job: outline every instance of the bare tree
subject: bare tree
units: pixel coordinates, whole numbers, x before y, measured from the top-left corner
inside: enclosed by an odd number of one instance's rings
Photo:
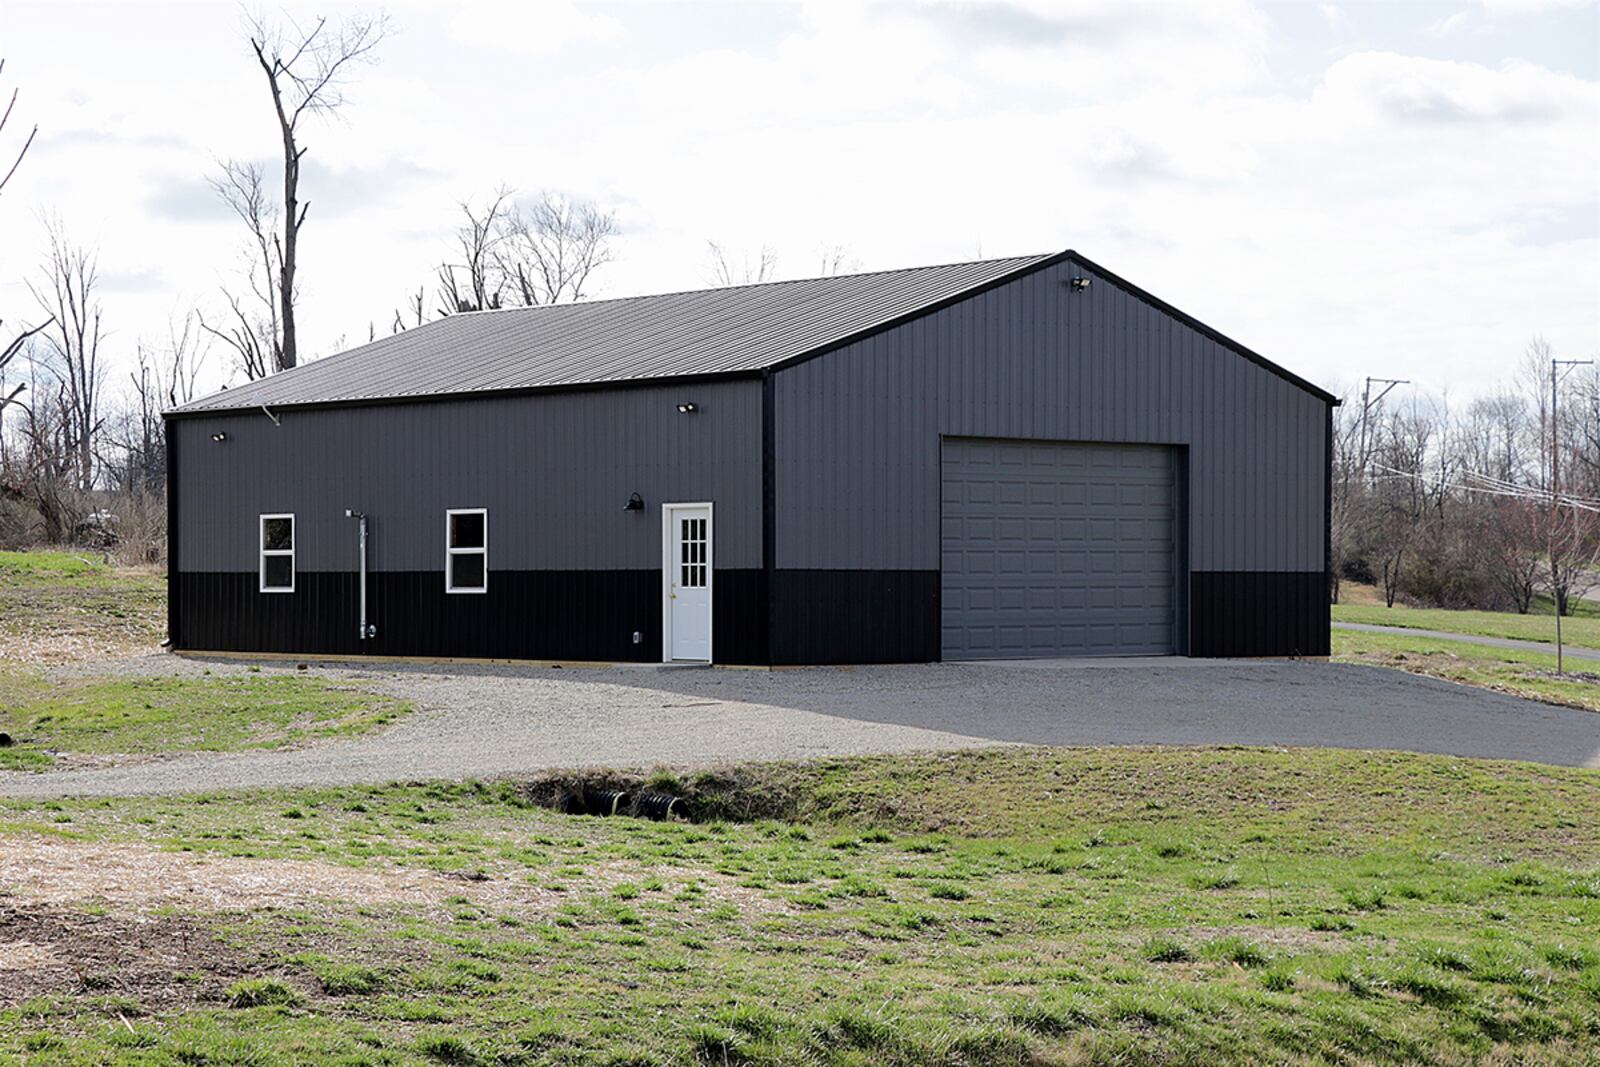
[[[266,189],[263,168],[258,164],[227,161],[210,184],[246,226],[249,235],[244,267],[248,294],[224,292],[229,314],[221,325],[213,325],[200,318],[201,327],[234,350],[238,366],[251,381],[285,368],[283,351],[284,328],[281,280],[283,276],[281,246],[278,236],[278,211]]]
[[[8,389],[3,379],[5,370],[24,349],[31,338],[44,330],[51,323],[47,322],[27,329],[5,344],[0,350],[0,416],[8,405],[16,401],[25,388],[25,384],[18,384]],[[39,129],[35,123],[30,129],[0,181],[0,193],[8,185],[28,151]],[[19,90],[13,89],[4,109],[0,114],[0,136],[4,136],[6,128],[12,119],[13,112],[19,96]],[[5,60],[0,57],[0,73],[3,73]]]
[[[111,455],[104,460],[111,487],[128,496],[132,510],[143,519],[140,556],[148,562],[159,558],[165,532],[158,515],[165,488],[166,451],[162,412],[194,398],[198,377],[207,359],[209,334],[198,328],[195,313],[189,311],[181,321],[171,317],[164,345],[140,341],[136,347],[136,367],[128,374],[132,391],[113,423]]]
[[[521,305],[530,306],[580,301],[593,273],[614,260],[612,243],[617,234],[615,214],[601,209],[591,201],[546,191],[529,206],[514,206],[507,215],[495,251],[501,273],[514,288]]]
[[[17,433],[21,444],[16,453],[6,450],[4,468],[0,472],[0,498],[18,502],[39,518],[39,534],[47,544],[63,544],[70,541],[85,510],[85,494],[75,488],[76,432],[64,382],[54,378],[38,359],[28,360],[30,402],[17,404],[21,417]]]
[[[8,185],[30,147],[38,131],[36,123],[26,135],[20,148],[12,159],[9,167],[0,178],[0,193]],[[4,111],[0,113],[0,135],[2,135],[10,121],[19,95],[19,90],[13,89]],[[5,59],[0,57],[0,74],[3,74]]]
[[[0,418],[5,408],[16,401],[25,388],[25,384],[18,384],[8,389],[4,382],[4,371],[26,347],[31,339],[53,324],[53,319],[48,319],[39,325],[26,329],[0,349]]]
[[[501,308],[507,280],[499,251],[510,214],[511,189],[502,186],[492,194],[483,208],[477,208],[468,200],[458,205],[466,221],[457,230],[457,251],[461,262],[440,264],[437,274],[441,315]],[[460,277],[463,273],[467,282],[463,291]]]
[[[830,277],[858,272],[861,268],[861,262],[851,251],[848,246],[840,244],[826,246],[822,249],[819,276]]]
[[[264,310],[246,313],[237,297],[229,298],[234,313],[228,329],[210,331],[234,347],[248,373],[266,367],[265,373],[294,367],[299,361],[296,316],[299,239],[310,205],[300,199],[301,165],[307,150],[301,143],[302,124],[309,116],[332,114],[345,104],[344,87],[353,66],[369,60],[388,30],[387,18],[381,14],[352,16],[334,25],[321,17],[307,29],[286,16],[282,25],[272,25],[262,18],[251,19],[247,32],[249,44],[268,85],[281,140],[282,196],[276,203],[266,196],[260,166],[228,160],[214,184],[222,198],[241,216],[250,232],[253,261],[259,258],[266,277],[252,284],[257,302],[264,302]],[[271,291],[272,298],[265,301],[261,289]]]
[[[399,307],[395,309],[391,325],[391,334],[402,332],[409,328],[407,316],[411,317],[411,325],[421,326],[426,320],[426,287],[420,285],[416,293],[408,295],[404,314]]]
[[[1357,442],[1359,434],[1359,417],[1343,395],[1340,405],[1333,410],[1333,454],[1330,458],[1332,483],[1331,487],[1329,544],[1331,567],[1329,596],[1331,604],[1339,603],[1343,576],[1356,539],[1356,527],[1363,515],[1361,505],[1364,486],[1358,478]]]
[[[456,231],[454,255],[436,269],[434,283],[438,315],[578,301],[584,298],[595,273],[616,259],[613,244],[618,231],[614,213],[598,207],[593,201],[545,191],[529,204],[518,204],[513,189],[501,185],[480,206],[469,200],[458,204],[464,220]],[[425,321],[425,291],[408,296],[406,311],[396,309],[390,323],[394,333]]]
[[[1433,506],[1427,463],[1438,428],[1432,413],[1413,401],[1408,410],[1387,414],[1376,428],[1375,466],[1381,471],[1374,479],[1371,491],[1373,499],[1372,541],[1378,558],[1378,569],[1386,605],[1392,607],[1399,592],[1410,553]]]
[[[720,243],[708,240],[709,277],[716,286],[723,287],[762,283],[771,280],[775,273],[778,259],[776,250],[763,244],[756,259],[752,261],[749,253],[742,253],[737,260],[732,259]]]
[[[86,491],[94,486],[96,438],[101,428],[100,347],[102,310],[98,296],[97,252],[72,243],[59,221],[50,221],[46,228],[49,246],[41,280],[28,286],[45,313],[52,319],[53,329],[43,331],[44,363],[60,384],[64,400],[77,488]]]

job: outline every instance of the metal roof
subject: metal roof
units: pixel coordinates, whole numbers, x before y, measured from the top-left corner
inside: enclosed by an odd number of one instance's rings
[[[177,415],[266,407],[377,402],[756,373],[808,358],[1045,266],[1068,260],[1328,403],[1340,404],[1336,397],[1070,249],[1059,253],[567,304],[456,314],[260,380],[202,397],[167,413]]]
[[[289,370],[204,397],[174,409],[178,414],[270,406],[348,403],[755,372],[802,357],[1063,256],[1057,253],[734,287],[452,315]]]

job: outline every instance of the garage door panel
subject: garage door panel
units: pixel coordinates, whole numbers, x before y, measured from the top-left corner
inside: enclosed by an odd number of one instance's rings
[[[945,659],[961,658],[1172,653],[1176,650],[1175,573],[1177,514],[1172,450],[1163,447],[1007,441],[947,440],[944,444],[942,504],[942,640]]]

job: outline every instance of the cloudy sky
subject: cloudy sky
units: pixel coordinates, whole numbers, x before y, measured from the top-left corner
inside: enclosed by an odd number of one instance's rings
[[[780,278],[816,274],[824,248],[843,244],[863,270],[1075,248],[1303,375],[1336,388],[1386,374],[1464,399],[1508,377],[1529,337],[1540,332],[1566,357],[1600,357],[1600,7],[1558,0],[1296,3],[1021,0],[1010,3],[610,3],[525,0],[514,5],[390,3],[393,33],[351,87],[345,111],[307,131],[301,351],[324,355],[379,331],[447,254],[459,202],[504,185],[592,197],[618,214],[618,260],[597,279],[596,297],[708,285],[707,240],[756,256],[763,244],[778,251]],[[109,351],[121,357],[191,307],[218,308],[220,287],[236,284],[241,233],[205,182],[220,158],[272,159],[276,133],[263,80],[246,48],[238,5],[6,1],[0,12],[1,87],[21,90],[12,129],[37,122],[39,140],[0,202],[0,317],[17,324],[36,314],[22,281],[40,262],[43,215],[56,214],[76,239],[99,247]],[[297,20],[355,9],[287,5]]]

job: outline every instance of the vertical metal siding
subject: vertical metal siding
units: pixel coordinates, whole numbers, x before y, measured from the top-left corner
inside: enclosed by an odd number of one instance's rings
[[[659,566],[661,504],[666,501],[716,501],[718,568],[749,568],[761,566],[761,383],[730,381],[682,387],[649,387],[390,405],[282,411],[277,427],[261,411],[173,420],[169,426],[177,439],[178,568],[187,572],[253,572],[257,565],[257,515],[267,512],[296,513],[297,569],[307,572],[355,569],[355,525],[343,515],[348,507],[372,517],[371,568],[376,571],[442,571],[445,509],[487,506],[492,570],[605,570]],[[641,493],[644,512],[621,510],[631,492]],[[696,401],[698,414],[678,414],[677,402]],[[209,440],[219,430],[228,434],[223,444]]]
[[[940,435],[1188,445],[1189,566],[1196,571],[1300,572],[1323,569],[1326,405],[1323,401],[1103,280],[1076,294],[1064,284],[1083,269],[1068,263],[1029,275],[896,329],[776,373],[774,422],[777,568],[931,570],[939,567]]]

